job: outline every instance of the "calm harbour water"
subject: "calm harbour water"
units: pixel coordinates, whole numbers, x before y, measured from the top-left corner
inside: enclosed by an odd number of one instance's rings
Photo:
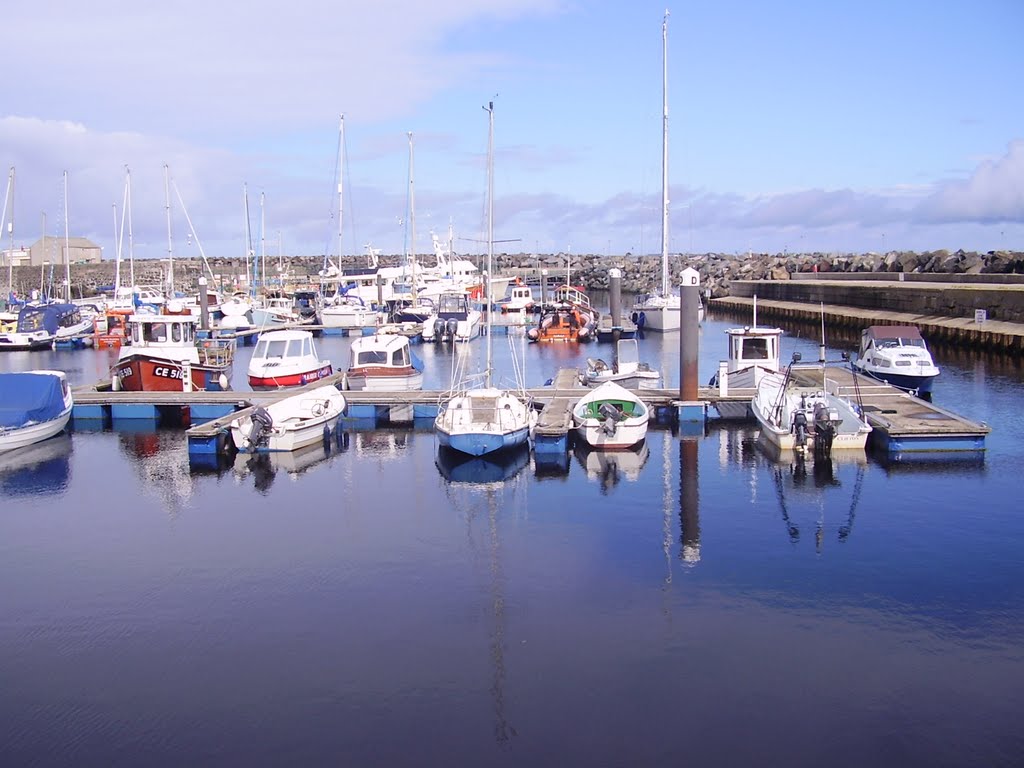
[[[456,464],[439,454],[430,428],[351,430],[330,447],[262,460],[241,456],[220,472],[191,469],[181,430],[77,431],[0,462],[0,765],[646,765],[693,760],[706,765],[1019,765],[1024,753],[1024,522],[1019,489],[1024,460],[1021,362],[938,348],[935,401],[993,426],[985,459],[890,464],[876,456],[835,461],[829,473],[772,462],[754,445],[754,426],[712,423],[704,435],[653,429],[643,450],[610,458],[576,451],[566,473],[545,471],[523,453],[500,465]],[[610,346],[542,347],[494,336],[497,367],[510,372],[513,347],[532,386],[589,356],[610,356]],[[2,355],[0,370],[59,366],[79,384],[101,379],[109,363],[107,352],[85,351]],[[707,381],[725,351],[723,330],[737,320],[711,317],[702,330],[701,379]],[[678,382],[678,335],[643,339],[641,355]],[[452,353],[419,346],[432,388],[447,382]],[[330,336],[317,343],[338,367],[346,364],[349,340]],[[813,338],[785,335],[782,350],[817,357]],[[484,358],[482,339],[469,345],[471,368]],[[234,377],[242,382],[250,348],[242,348]]]

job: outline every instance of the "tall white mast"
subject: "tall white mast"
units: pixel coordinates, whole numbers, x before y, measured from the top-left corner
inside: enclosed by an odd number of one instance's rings
[[[341,268],[341,258],[343,254],[343,205],[344,197],[343,193],[344,171],[344,113],[340,117],[338,159],[339,164],[337,185],[338,195],[338,254],[339,262],[338,267]]]
[[[126,164],[126,212],[128,223],[128,235],[129,245],[128,249],[130,270],[130,283],[133,289],[136,285],[134,269],[134,241],[133,236],[132,213],[131,179],[129,167]]]
[[[247,183],[243,182],[243,199],[244,227],[244,243],[246,266],[246,283],[250,296],[252,292],[254,280],[254,272],[252,266],[252,258],[253,254],[251,244],[251,235],[247,188]]]
[[[121,239],[119,236],[119,232],[116,201],[112,206],[114,230],[115,260],[115,280],[114,285],[115,289],[114,294],[116,297],[120,287],[121,248]],[[122,219],[122,228],[123,226],[123,217]]]
[[[64,281],[65,287],[65,298],[69,303],[71,299],[70,262],[68,200],[68,174],[66,169],[63,174],[64,180],[64,207],[65,241],[65,277]]]
[[[170,201],[169,167],[165,162],[164,166],[165,184],[165,201],[166,219],[168,239],[168,286],[169,296],[173,296],[174,290],[173,253],[171,222]]]
[[[493,100],[483,107],[488,114],[487,184],[487,269],[485,277],[485,294],[487,317],[486,366],[485,377],[485,388],[491,388],[492,332],[492,312],[491,279],[493,256],[493,132],[494,125],[493,110]]]
[[[662,185],[663,196],[662,215],[662,282],[661,291],[663,296],[669,296],[669,273],[668,262],[669,240],[669,176],[668,131],[669,119],[668,98],[667,29],[668,9],[666,10],[663,21],[663,120]]]
[[[9,177],[4,204],[3,213],[0,217],[0,235],[1,237],[5,226],[10,236],[10,249],[8,255],[8,301],[13,291],[14,225],[14,209],[13,196],[15,177],[15,169],[13,165],[9,172]],[[10,204],[11,216],[10,222],[7,222],[7,216],[8,204]],[[45,255],[45,239],[43,245]]]
[[[409,199],[410,243],[411,285],[413,301],[417,297],[416,252],[415,211],[414,178],[414,165],[413,132],[407,132],[409,147],[409,187],[408,191]]]
[[[262,268],[262,280],[265,291],[266,289],[266,276],[265,225],[264,205],[265,199],[265,193],[261,191],[260,200],[260,236],[261,240],[260,257]]]

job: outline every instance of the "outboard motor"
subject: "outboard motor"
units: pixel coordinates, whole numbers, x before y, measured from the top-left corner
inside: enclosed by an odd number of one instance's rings
[[[802,409],[796,411],[793,417],[793,422],[792,429],[795,435],[796,447],[799,451],[805,449],[808,432],[808,424],[806,412]]]
[[[267,410],[263,407],[256,407],[251,416],[251,428],[248,437],[249,444],[252,449],[266,443],[273,425],[273,419]]]
[[[600,415],[604,420],[602,424],[602,430],[609,436],[614,435],[617,427],[617,423],[625,417],[621,410],[611,403],[606,402],[601,404],[598,410]]]
[[[455,341],[457,334],[459,321],[455,318],[451,318],[447,320],[446,328],[447,336],[449,341]]]
[[[838,420],[834,420],[827,406],[820,402],[815,405],[813,414],[815,434],[814,451],[816,459],[827,458],[831,456],[831,449],[838,427]]]

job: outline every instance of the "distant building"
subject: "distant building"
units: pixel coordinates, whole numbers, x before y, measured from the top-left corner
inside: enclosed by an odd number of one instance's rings
[[[65,264],[98,263],[102,262],[102,249],[85,237],[69,237],[65,243],[64,237],[45,236],[34,243],[29,249],[30,257],[27,263],[33,266],[48,264],[60,265]],[[19,263],[16,256],[15,264]],[[65,252],[70,257],[66,259]]]

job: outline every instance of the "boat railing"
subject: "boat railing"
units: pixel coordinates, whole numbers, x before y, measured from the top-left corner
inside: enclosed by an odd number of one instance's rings
[[[557,288],[555,292],[555,301],[562,301],[578,305],[586,310],[590,310],[591,306],[589,298],[586,294],[579,290],[570,286],[563,285]]]
[[[232,364],[237,341],[233,338],[228,339],[222,338],[204,339],[198,347],[200,365],[212,367],[224,367]]]

